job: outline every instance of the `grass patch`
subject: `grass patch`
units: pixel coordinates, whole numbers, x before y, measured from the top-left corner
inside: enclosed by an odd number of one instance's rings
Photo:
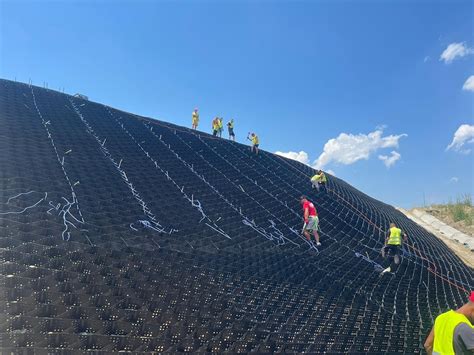
[[[467,194],[457,198],[456,203],[448,203],[447,208],[449,213],[455,222],[463,221],[468,226],[472,225],[474,217],[474,213],[472,203],[472,197]]]

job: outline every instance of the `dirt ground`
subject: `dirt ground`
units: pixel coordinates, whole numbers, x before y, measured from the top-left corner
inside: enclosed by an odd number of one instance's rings
[[[425,208],[416,208],[416,209],[425,211],[435,217],[452,227],[470,236],[474,237],[474,225],[467,225],[462,221],[458,222],[454,222],[447,209],[446,206],[432,206]],[[474,253],[464,246],[455,241],[448,239],[444,236],[438,232],[434,230],[429,230],[444,243],[452,250],[453,250],[464,263],[474,269]]]
[[[416,208],[422,210],[428,213],[442,221],[452,227],[474,238],[474,224],[468,225],[463,221],[455,222],[448,210],[447,206],[443,205],[435,205],[430,207],[422,208]],[[474,207],[465,207],[467,213],[474,214]]]

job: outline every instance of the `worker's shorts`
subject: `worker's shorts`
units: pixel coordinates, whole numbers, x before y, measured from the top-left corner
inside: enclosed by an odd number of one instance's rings
[[[258,148],[259,146],[259,144],[254,144],[253,147]]]
[[[231,136],[235,136],[233,128],[229,128],[228,131],[229,135]]]
[[[385,248],[385,255],[386,257],[391,256],[400,255],[400,246],[398,245],[387,245],[383,248]]]
[[[318,216],[310,216],[308,219],[308,223],[306,224],[305,231],[311,232],[316,231],[318,230],[319,220]]]

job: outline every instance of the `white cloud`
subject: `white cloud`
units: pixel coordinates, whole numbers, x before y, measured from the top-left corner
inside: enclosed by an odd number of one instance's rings
[[[463,86],[463,90],[470,91],[474,91],[474,75],[471,75],[466,81]]]
[[[389,156],[383,155],[379,155],[378,158],[379,159],[384,163],[387,168],[390,168],[393,164],[394,166],[395,162],[399,160],[401,156],[402,155],[395,151],[391,151],[391,155]]]
[[[474,125],[462,124],[456,131],[453,138],[452,143],[447,146],[446,150],[453,150],[462,153],[468,154],[472,150],[468,149],[463,149],[464,145],[471,144],[469,143],[474,143]]]
[[[307,153],[303,151],[297,152],[290,151],[288,152],[284,152],[277,151],[275,154],[291,159],[298,161],[304,164],[309,165],[309,158]]]
[[[457,183],[459,181],[458,177],[451,177],[450,180],[451,183]]]
[[[466,46],[465,43],[452,43],[448,45],[448,46],[443,52],[440,57],[440,61],[444,61],[447,65],[453,61],[458,57],[463,57],[470,54],[474,53],[473,49]]]
[[[362,159],[368,160],[370,156],[378,150],[384,148],[398,148],[400,138],[407,136],[406,134],[383,136],[383,128],[379,127],[373,132],[366,134],[353,135],[353,134],[342,133],[336,138],[329,139],[324,146],[323,152],[314,163],[315,168],[321,168],[331,162],[339,163],[345,165],[352,164]]]
[[[298,161],[309,166],[310,166],[309,160],[310,161],[308,154],[304,151],[296,152],[291,151],[287,152],[283,152],[277,151],[275,154],[291,159]],[[331,175],[336,176],[336,174],[333,170],[329,169],[324,171]],[[314,168],[315,166],[313,163],[312,167]]]

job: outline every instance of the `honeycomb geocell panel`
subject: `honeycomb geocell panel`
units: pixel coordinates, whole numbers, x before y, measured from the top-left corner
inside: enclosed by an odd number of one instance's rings
[[[342,180],[330,176],[326,191],[316,192],[308,182],[313,169],[262,150],[257,157],[246,146],[172,124],[138,116],[50,90],[1,79],[0,88],[0,346],[6,352],[33,354],[88,352],[247,352],[418,353],[438,313],[464,304],[468,291],[474,287],[473,272],[441,242],[391,207],[361,193]],[[380,274],[385,264],[380,252],[390,222],[394,222],[410,235],[396,273]],[[315,203],[320,216],[322,246],[309,245],[301,234],[302,214],[298,199],[304,193]]]

